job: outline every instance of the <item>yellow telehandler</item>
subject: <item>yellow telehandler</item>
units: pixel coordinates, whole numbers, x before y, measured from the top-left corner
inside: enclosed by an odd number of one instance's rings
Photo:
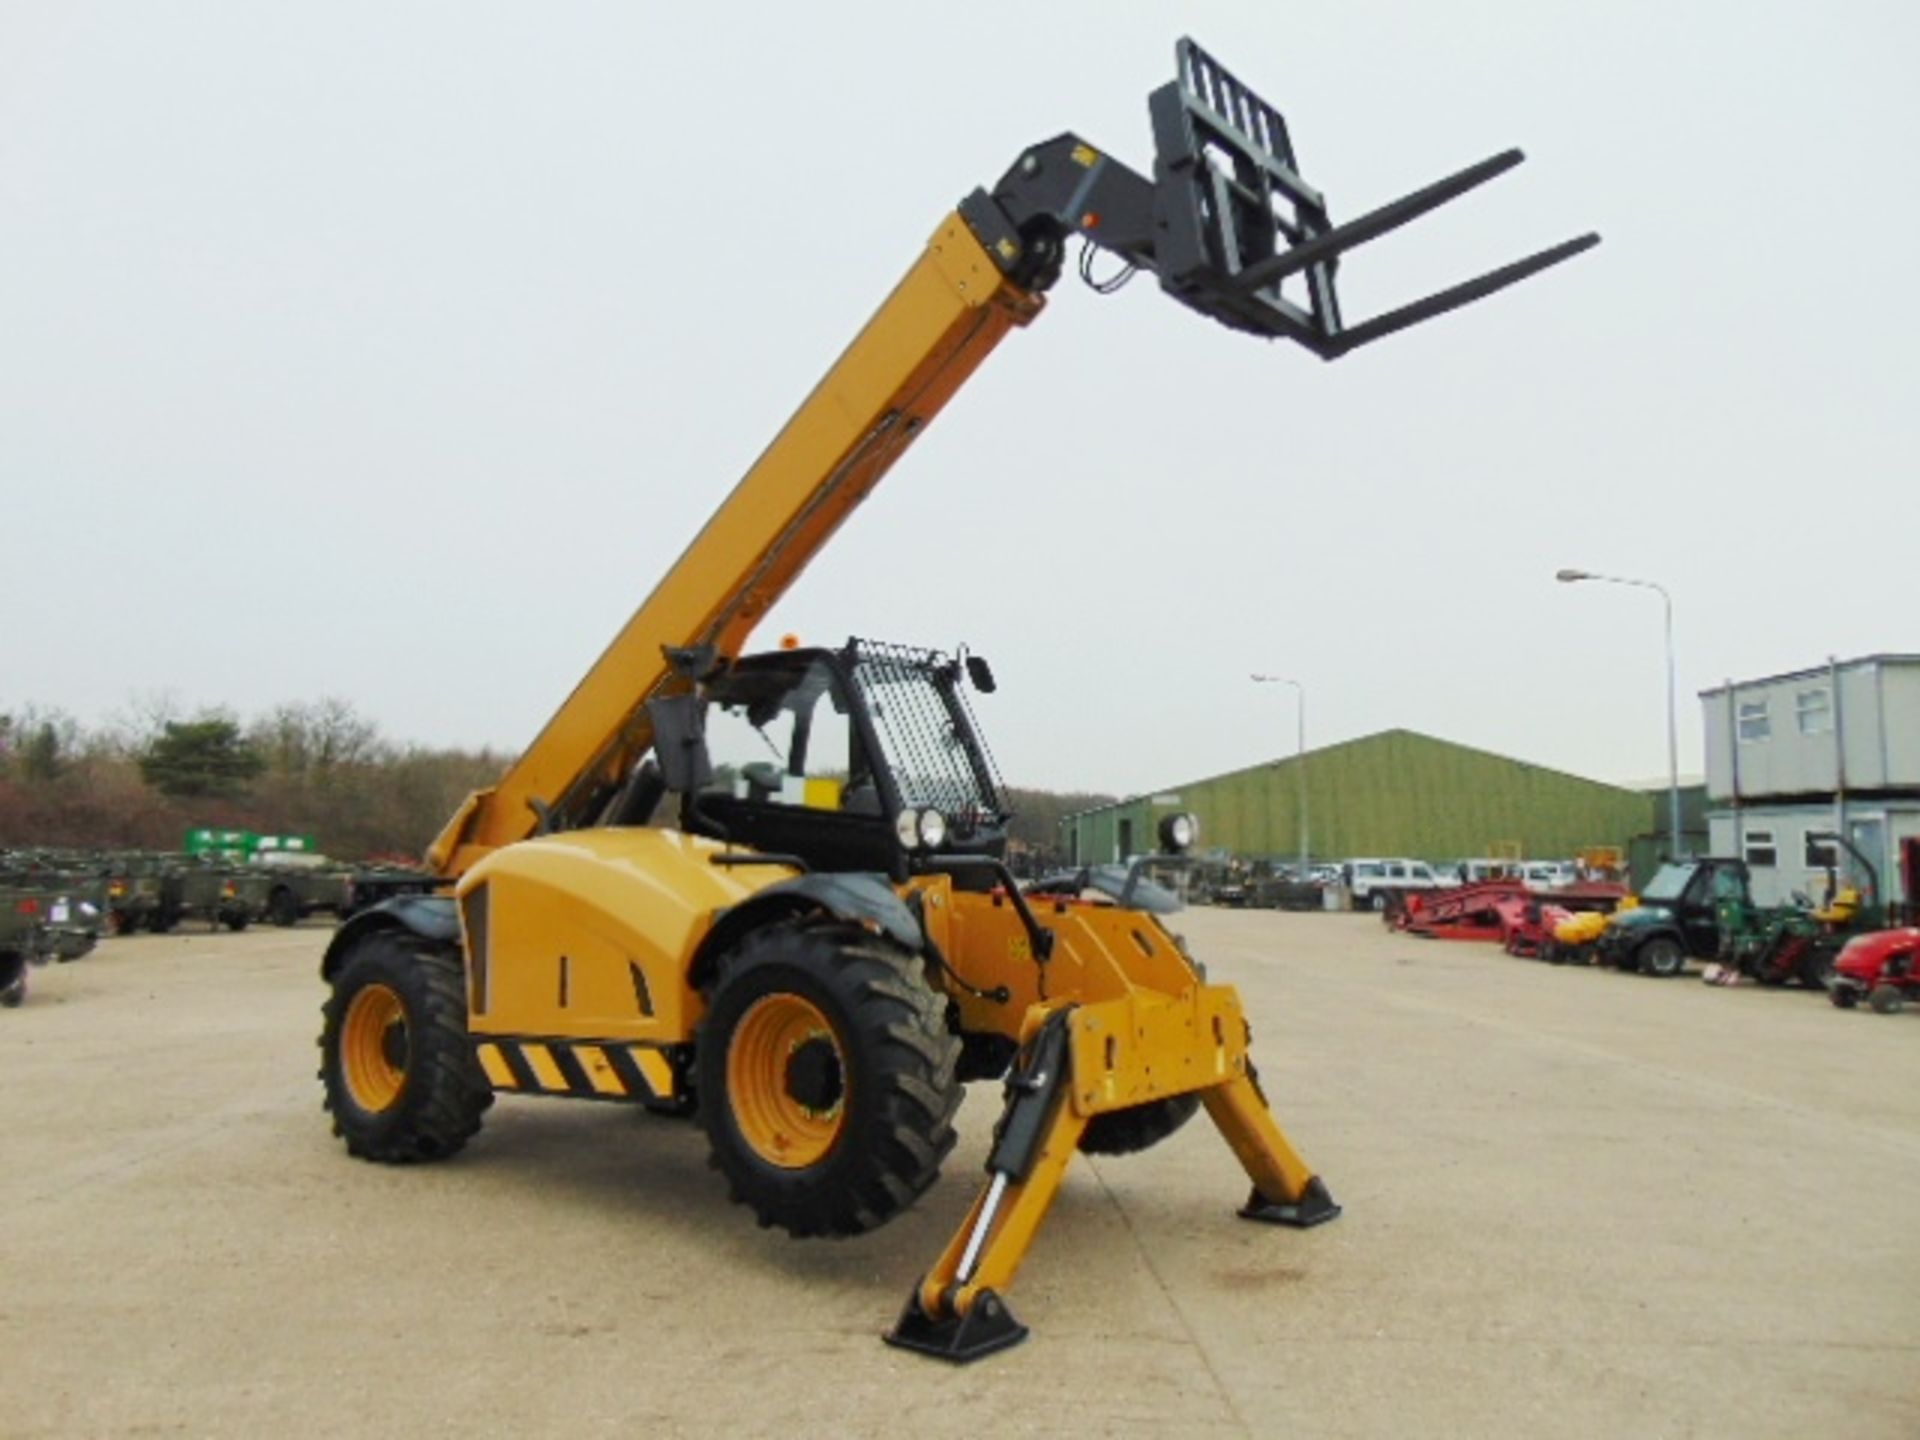
[[[1295,341],[1327,359],[1490,294],[1596,244],[1589,234],[1356,326],[1343,322],[1334,290],[1338,257],[1519,163],[1512,150],[1341,226],[1300,174],[1282,116],[1190,41],[1179,42],[1176,79],[1149,97],[1158,159],[1149,179],[1072,133],[1034,145],[938,224],[924,252],[509,772],[463,804],[427,853],[447,893],[390,899],[342,925],[326,952],[321,1078],[335,1130],[353,1155],[396,1164],[449,1157],[476,1133],[495,1093],[587,1098],[696,1115],[734,1200],[797,1236],[861,1234],[897,1215],[935,1182],[967,1080],[1004,1077],[1005,1099],[981,1193],[950,1243],[914,1288],[888,1342],[953,1361],[976,1360],[1026,1336],[1003,1297],[1076,1151],[1117,1154],[1151,1147],[1204,1107],[1252,1181],[1243,1217],[1305,1228],[1336,1217],[1340,1207],[1276,1126],[1256,1077],[1237,992],[1213,983],[1163,922],[1140,860],[1111,896],[1023,893],[1004,863],[1008,810],[967,694],[994,687],[985,660],[870,641],[742,654],[755,625],[1005,335],[1037,318],[1076,235],[1082,275],[1098,290],[1144,269],[1176,300],[1240,332]],[[1162,826],[1169,854],[1192,846],[1190,816]],[[1124,268],[1094,280],[1096,249]]]

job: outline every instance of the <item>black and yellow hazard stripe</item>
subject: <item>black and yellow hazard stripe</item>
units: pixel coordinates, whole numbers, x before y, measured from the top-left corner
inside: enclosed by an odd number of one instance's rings
[[[475,1051],[487,1078],[496,1090],[611,1100],[668,1102],[676,1097],[678,1087],[675,1071],[666,1054],[657,1048],[613,1042],[498,1037],[479,1041]]]

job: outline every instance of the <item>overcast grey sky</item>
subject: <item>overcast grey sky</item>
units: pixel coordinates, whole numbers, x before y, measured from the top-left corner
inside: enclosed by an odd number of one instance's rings
[[[1345,218],[1513,143],[1530,164],[1342,267],[1350,320],[1592,227],[1607,243],[1563,270],[1334,364],[1227,332],[1168,302],[1148,279],[1106,300],[1066,278],[1041,323],[1011,338],[804,577],[761,634],[971,644],[994,659],[1002,689],[981,710],[1013,782],[1135,791],[1250,763],[1292,747],[1292,692],[1250,684],[1251,669],[1302,678],[1316,745],[1400,725],[1606,779],[1665,773],[1658,597],[1551,580],[1563,564],[1664,580],[1677,602],[1683,769],[1699,769],[1698,688],[1873,649],[1915,649],[1916,189],[1920,7],[1889,3],[1309,3],[872,5],[9,3],[0,7],[0,708],[31,699],[101,721],[145,691],[252,712],[284,699],[346,696],[399,739],[521,747],[968,189],[996,177],[1027,143],[1071,128],[1141,168],[1152,160],[1144,96],[1170,76],[1173,40],[1189,32],[1288,115],[1303,171]]]

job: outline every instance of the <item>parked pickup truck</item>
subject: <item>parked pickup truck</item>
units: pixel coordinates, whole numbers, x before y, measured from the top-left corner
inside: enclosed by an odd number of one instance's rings
[[[1391,894],[1415,890],[1432,890],[1447,884],[1428,863],[1409,859],[1360,858],[1347,861],[1342,868],[1342,878],[1349,892],[1353,909],[1386,910]]]

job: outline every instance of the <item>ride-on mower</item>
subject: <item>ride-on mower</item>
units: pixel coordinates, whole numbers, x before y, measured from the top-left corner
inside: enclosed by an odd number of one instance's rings
[[[900,1213],[935,1181],[967,1078],[1006,1077],[985,1188],[886,1338],[946,1360],[977,1359],[1025,1336],[1002,1298],[1075,1153],[1145,1150],[1204,1107],[1252,1182],[1243,1217],[1299,1227],[1334,1219],[1340,1207],[1275,1124],[1249,1054],[1249,1027],[1234,989],[1213,983],[1125,880],[1114,898],[1024,897],[1004,864],[1007,812],[965,696],[994,684],[981,659],[864,642],[743,657],[748,636],[812,558],[1005,336],[1037,318],[1076,235],[1083,278],[1102,292],[1145,270],[1179,303],[1245,334],[1292,340],[1327,360],[1486,296],[1596,244],[1586,235],[1361,324],[1347,324],[1336,298],[1335,265],[1345,253],[1517,165],[1513,150],[1342,225],[1302,176],[1282,116],[1191,42],[1179,44],[1177,77],[1149,100],[1158,157],[1149,178],[1072,133],[1024,149],[998,183],[970,194],[514,766],[496,786],[468,798],[427,853],[452,894],[389,899],[345,923],[326,952],[321,1074],[334,1126],[353,1155],[392,1163],[445,1158],[472,1138],[496,1092],[590,1098],[696,1114],[734,1199],[795,1236],[859,1234]],[[726,726],[767,740],[756,762],[712,751]],[[1191,845],[1191,821],[1175,816],[1165,839]],[[1122,268],[1096,281],[1097,249]]]
[[[1865,888],[1841,882],[1836,863],[1827,864],[1825,894],[1820,904],[1798,891],[1789,907],[1757,908],[1745,896],[1729,896],[1718,906],[1719,963],[1707,967],[1702,977],[1709,983],[1727,985],[1750,979],[1767,986],[1783,986],[1796,980],[1808,989],[1826,990],[1838,955],[1852,936],[1878,930],[1887,920],[1877,868],[1849,839],[1835,832],[1810,832],[1808,842],[1822,844],[1831,857],[1845,850]]]

